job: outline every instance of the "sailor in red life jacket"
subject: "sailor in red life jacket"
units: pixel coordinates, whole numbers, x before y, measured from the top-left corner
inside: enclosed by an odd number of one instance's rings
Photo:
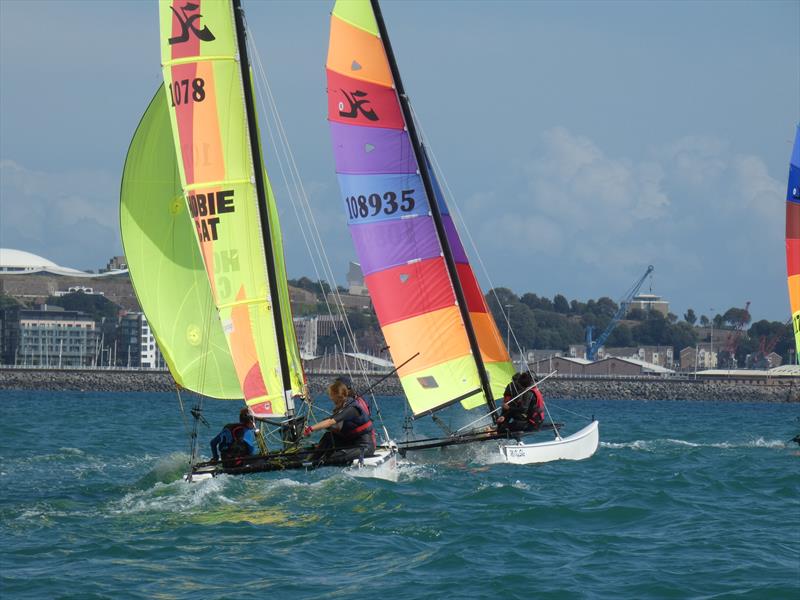
[[[329,464],[348,464],[361,458],[373,456],[375,451],[375,433],[369,406],[364,399],[356,395],[348,377],[342,377],[336,379],[328,388],[328,394],[334,404],[332,417],[305,428],[304,435],[309,437],[315,430],[328,429],[316,447],[318,451],[313,460]]]
[[[504,391],[502,414],[497,420],[497,429],[499,433],[522,431],[538,430],[544,419],[544,402],[543,397],[537,386],[530,389],[534,384],[534,377],[528,372],[522,372],[514,375],[511,381]]]
[[[211,440],[212,462],[217,462],[221,456],[224,463],[238,463],[242,457],[254,455],[259,451],[255,435],[255,427],[252,416],[247,408],[241,408],[238,422],[225,425],[218,435]]]

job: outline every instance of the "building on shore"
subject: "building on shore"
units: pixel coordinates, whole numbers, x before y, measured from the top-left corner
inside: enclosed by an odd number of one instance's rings
[[[656,345],[652,346],[612,347],[601,347],[597,353],[597,360],[613,357],[644,362],[670,369],[675,367],[674,352],[672,346],[667,346]],[[569,346],[568,355],[575,358],[586,358],[586,348],[585,344],[573,344]]]
[[[592,362],[584,358],[577,358],[562,356],[550,356],[528,364],[528,366],[535,374],[542,375],[556,371],[562,375],[584,375],[586,365]]]
[[[654,294],[638,294],[631,299],[629,310],[640,309],[646,312],[655,311],[659,312],[665,317],[669,314],[669,302]]]
[[[560,356],[541,360],[529,364],[530,368],[539,375],[557,371],[559,375],[576,376],[634,376],[653,375],[662,376],[673,374],[673,370],[658,365],[633,358],[607,357],[593,362],[583,358],[576,358]]]
[[[114,346],[115,350],[112,362],[117,365],[133,368],[148,368],[161,369],[166,368],[166,364],[144,313],[140,312],[131,312],[121,316],[117,332],[117,342]]]
[[[97,366],[102,359],[102,342],[99,329],[91,316],[75,311],[66,311],[62,307],[44,306],[39,309],[28,309],[20,307],[12,307],[1,311],[0,322],[2,346],[0,352],[3,364],[19,366],[46,366],[50,367]]]
[[[717,358],[717,352],[713,350],[712,344],[708,343],[700,343],[696,345],[683,348],[680,352],[680,371],[696,371],[716,368],[718,363]]]

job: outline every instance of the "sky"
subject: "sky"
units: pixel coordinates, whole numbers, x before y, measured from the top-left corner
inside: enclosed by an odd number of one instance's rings
[[[651,263],[656,269],[641,291],[662,295],[680,317],[689,308],[709,317],[750,300],[753,319],[789,320],[784,233],[786,183],[793,136],[800,117],[800,2],[452,2],[382,2],[383,13],[404,82],[428,144],[438,162],[478,250],[467,249],[484,290],[493,285],[550,297],[559,293],[581,301],[606,296],[618,300]],[[98,270],[122,250],[117,221],[120,178],[130,138],[161,79],[156,2],[0,0],[0,247],[29,251],[69,267]],[[242,0],[299,171],[338,281],[343,284],[349,260],[356,260],[339,194],[326,119],[325,68],[331,2]],[[270,167],[271,151],[266,148],[267,163],[280,208],[289,277],[315,276],[281,177]]]

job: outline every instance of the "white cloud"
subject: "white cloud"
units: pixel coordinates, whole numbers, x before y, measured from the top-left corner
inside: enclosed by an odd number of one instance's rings
[[[110,256],[120,252],[118,229],[118,199],[119,181],[105,172],[84,170],[61,173],[54,173],[30,170],[12,160],[1,160],[0,168],[0,245],[33,252],[65,265],[83,269],[102,267]]]
[[[514,177],[496,182],[493,190],[477,192],[463,204],[479,246],[495,278],[500,278],[509,263],[534,265],[537,282],[512,280],[514,290],[542,289],[542,281],[554,291],[589,298],[606,294],[616,297],[648,263],[656,265],[657,292],[677,302],[676,311],[695,305],[737,303],[756,287],[783,293],[777,284],[783,276],[783,184],[770,175],[763,160],[755,155],[732,154],[726,141],[700,136],[686,137],[651,149],[642,157],[612,156],[589,138],[558,128],[545,132],[535,154],[522,162]]]

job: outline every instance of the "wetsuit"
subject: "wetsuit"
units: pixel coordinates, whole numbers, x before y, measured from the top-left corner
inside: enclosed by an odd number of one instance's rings
[[[253,455],[258,453],[258,447],[253,428],[241,423],[231,423],[224,426],[220,433],[212,439],[210,443],[213,460],[218,460],[221,455],[224,461],[233,460],[240,457]]]
[[[325,433],[317,446],[318,451],[315,455],[315,461],[326,464],[339,464],[346,465],[362,457],[369,457],[374,455],[376,446],[374,427],[371,419],[369,405],[360,397],[355,398],[349,397],[341,408],[331,416],[336,422],[332,429]]]
[[[513,381],[505,388],[504,395],[504,401],[509,406],[503,409],[502,414],[505,418],[504,422],[498,424],[498,432],[509,432],[523,431],[533,427],[529,420],[532,404],[536,405],[538,402],[532,390],[525,391],[522,395],[519,395],[523,388],[519,388]]]

